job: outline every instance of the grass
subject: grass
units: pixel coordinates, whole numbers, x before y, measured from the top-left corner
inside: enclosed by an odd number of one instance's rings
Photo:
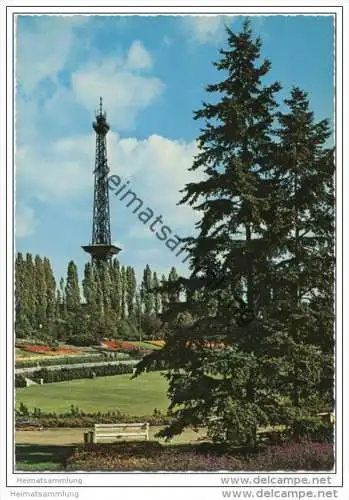
[[[152,372],[141,375],[132,381],[129,374],[104,377],[98,377],[94,379],[84,379],[39,385],[16,389],[16,407],[23,403],[32,410],[35,406],[45,411],[53,411],[61,413],[69,410],[71,405],[77,406],[78,408],[87,412],[103,412],[120,410],[120,412],[135,416],[140,415],[152,415],[155,408],[165,412],[169,403],[166,395],[168,384],[165,378],[158,372]]]
[[[157,346],[150,343],[138,341],[129,341],[130,344],[135,345],[140,348],[142,348],[150,350],[159,350],[162,348],[159,346]]]
[[[31,471],[51,471],[64,470],[66,460],[72,455],[74,448],[78,445],[83,443],[83,437],[84,429],[75,428],[71,429],[67,428],[61,429],[49,429],[41,431],[16,431],[16,470]],[[204,429],[200,430],[199,433],[187,429],[182,434],[165,444],[169,446],[184,444],[196,444],[204,439],[206,433]],[[157,439],[153,436],[162,428],[152,426],[149,433],[150,440]],[[164,440],[160,440],[164,444]]]
[[[23,444],[21,445],[16,445],[16,470],[27,471],[54,471],[63,470],[67,459],[72,455],[75,446],[42,444],[41,445],[33,444]]]
[[[36,359],[34,358],[40,359],[44,356],[37,353],[28,352],[16,347],[15,349],[15,353],[16,359],[18,358],[22,359],[23,358],[31,358]],[[47,355],[46,357],[48,357]]]

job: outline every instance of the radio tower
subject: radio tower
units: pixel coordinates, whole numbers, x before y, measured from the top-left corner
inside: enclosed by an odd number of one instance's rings
[[[117,254],[121,249],[111,244],[110,217],[109,203],[108,180],[109,169],[107,159],[106,136],[109,130],[109,125],[106,120],[106,114],[103,110],[101,96],[99,109],[96,113],[96,119],[93,123],[93,128],[96,134],[96,148],[94,178],[94,194],[93,215],[92,240],[90,244],[81,247],[92,256],[92,262],[97,264],[110,260],[112,256]]]

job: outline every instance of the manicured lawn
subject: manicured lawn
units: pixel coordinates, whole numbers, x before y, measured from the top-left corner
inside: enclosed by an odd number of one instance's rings
[[[16,359],[19,358],[31,358],[36,359],[34,358],[41,359],[46,356],[44,356],[36,353],[28,352],[16,347],[15,349],[15,353]]]
[[[21,402],[31,409],[36,407],[46,411],[53,411],[61,413],[69,410],[71,405],[77,406],[78,408],[87,412],[102,412],[119,410],[123,413],[135,416],[140,415],[152,415],[155,407],[165,412],[168,406],[167,391],[167,380],[158,372],[150,372],[142,375],[132,380],[130,374],[105,377],[98,377],[94,379],[84,379],[33,386],[16,390],[16,408]]]
[[[154,345],[150,343],[138,341],[130,341],[129,343],[141,348],[153,350],[158,350],[162,348],[159,346]]]

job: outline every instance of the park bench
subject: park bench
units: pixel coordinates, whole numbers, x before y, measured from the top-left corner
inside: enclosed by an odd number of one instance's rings
[[[143,437],[147,440],[149,440],[149,423],[118,423],[114,424],[94,424],[93,443],[99,443],[109,441],[114,441],[120,438],[133,437]]]
[[[320,417],[323,422],[330,423],[335,423],[335,413],[333,412],[321,412],[323,413],[318,413],[317,416]]]

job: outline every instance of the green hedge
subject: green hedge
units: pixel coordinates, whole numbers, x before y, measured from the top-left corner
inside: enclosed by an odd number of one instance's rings
[[[65,367],[58,370],[49,370],[45,368],[38,370],[31,374],[30,378],[39,383],[42,378],[44,383],[48,383],[87,378],[91,378],[99,376],[109,376],[113,375],[133,373],[133,366],[122,364],[105,364],[105,365],[89,367]]]
[[[93,355],[89,355],[72,357],[61,357],[45,358],[41,360],[36,360],[16,361],[16,368],[27,368],[34,367],[38,365],[43,366],[68,365],[75,364],[95,362],[103,361],[106,359],[106,355],[102,354],[97,354]]]
[[[77,407],[71,406],[70,410],[64,413],[57,414],[56,412],[44,412],[39,408],[35,408],[31,411],[22,403],[16,413],[16,422],[20,423],[20,421],[27,418],[31,418],[40,423],[43,427],[48,428],[64,427],[69,428],[77,427],[82,428],[86,428],[93,427],[95,423],[123,423],[142,422],[146,421],[155,426],[164,425],[168,425],[171,421],[170,417],[161,413],[156,407],[153,411],[153,415],[141,416],[131,416],[118,411],[100,412],[85,412]]]
[[[43,368],[30,373],[30,379],[38,383],[39,383],[42,378],[44,383],[50,383],[73,380],[78,379],[99,377],[100,376],[110,376],[122,374],[129,374],[133,373],[134,365],[118,364],[107,364],[90,367],[66,367],[56,370],[48,370],[47,368]],[[20,375],[16,375],[15,380],[15,387],[23,387],[26,385],[22,385],[22,379]],[[153,371],[165,369],[164,365],[158,365],[149,371]]]

